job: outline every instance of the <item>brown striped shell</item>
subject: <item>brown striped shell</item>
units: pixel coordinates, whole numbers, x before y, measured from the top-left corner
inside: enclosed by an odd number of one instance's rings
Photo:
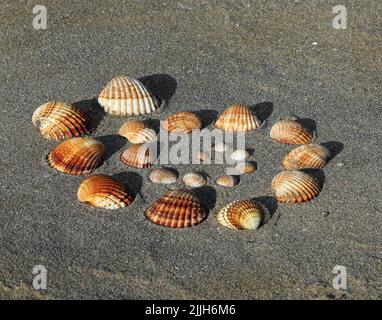
[[[318,195],[320,191],[320,188],[318,183],[314,177],[311,174],[296,170],[286,171],[281,172],[274,177],[272,181],[271,186],[274,191],[277,201],[282,202],[296,203],[300,203],[309,201]]]
[[[224,226],[232,229],[241,230],[253,230],[257,229],[260,225],[264,217],[264,213],[262,207],[256,202],[252,200],[239,200],[229,204],[224,207],[216,214],[216,218],[219,223]]]
[[[138,144],[156,140],[157,138],[155,131],[143,121],[134,120],[132,121],[126,122],[126,123],[122,125],[119,131],[119,135],[120,135],[124,137],[130,142],[134,144]]]
[[[86,203],[94,207],[109,209],[117,209],[125,207],[131,204],[133,200],[133,196],[125,189],[124,185],[115,179],[109,176],[103,175],[94,175],[82,181],[79,187],[77,195],[80,202]]]
[[[241,162],[236,165],[235,170],[236,170],[238,174],[247,174],[254,173],[257,169],[256,163],[255,163],[251,161],[247,162]]]
[[[240,181],[238,177],[234,175],[225,175],[218,177],[216,180],[216,184],[221,186],[228,187],[235,187],[239,182]]]
[[[190,112],[178,112],[172,115],[171,115],[164,120],[162,124],[163,129],[169,132],[174,133],[188,133],[194,130],[202,128],[202,119],[194,113]]]
[[[322,145],[314,144],[305,144],[297,147],[291,151],[284,157],[283,161],[283,165],[286,170],[296,169],[313,168],[324,168],[330,155],[330,151]]]
[[[68,138],[78,137],[89,133],[90,129],[91,121],[89,117],[83,110],[68,103],[59,101],[50,101],[37,108],[33,114],[32,121],[34,125],[45,138],[55,140],[60,140]]]
[[[281,143],[290,144],[307,144],[313,139],[313,135],[310,131],[303,127],[303,125],[298,122],[294,120],[280,120],[271,127],[270,133],[270,137],[274,140]]]
[[[131,77],[123,76],[117,76],[110,81],[100,93],[97,100],[107,113],[119,116],[125,116],[149,114],[160,107],[160,101],[138,80]]]
[[[150,207],[146,212],[147,219],[156,224],[163,226],[176,228],[191,227],[199,224],[204,221],[207,215],[205,210],[199,201],[191,192],[178,190],[176,191],[172,191],[165,194],[150,206]]]
[[[159,168],[151,171],[149,177],[150,181],[154,183],[161,184],[168,184],[175,183],[177,179],[177,174],[172,170],[164,168]]]
[[[207,184],[207,180],[205,176],[203,174],[196,172],[191,172],[185,174],[182,179],[185,184],[186,185],[192,188],[198,188],[206,185]]]
[[[244,105],[238,104],[233,104],[224,111],[215,123],[215,127],[224,131],[249,131],[257,129],[260,125],[260,121],[252,112],[250,108]]]
[[[53,149],[48,156],[48,161],[51,167],[65,173],[75,175],[87,174],[91,172],[102,164],[105,150],[104,145],[99,141],[90,137],[82,137],[78,138],[74,138],[64,141]]]
[[[120,160],[126,165],[138,168],[147,168],[151,167],[155,163],[157,159],[156,148],[156,144],[146,143],[144,144],[136,144],[132,145],[122,153]]]

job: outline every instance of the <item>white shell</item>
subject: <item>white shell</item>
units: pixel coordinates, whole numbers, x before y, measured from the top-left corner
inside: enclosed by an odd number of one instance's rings
[[[249,155],[248,151],[240,149],[239,149],[235,151],[231,154],[231,159],[235,161],[242,161],[248,158],[249,156]]]
[[[206,185],[207,184],[207,180],[204,175],[201,174],[196,172],[192,172],[185,174],[183,177],[183,182],[188,186],[192,188],[198,188]]]
[[[219,142],[214,145],[214,147],[215,151],[220,153],[224,153],[224,152],[228,151],[228,150],[230,146],[227,144],[220,142]]]

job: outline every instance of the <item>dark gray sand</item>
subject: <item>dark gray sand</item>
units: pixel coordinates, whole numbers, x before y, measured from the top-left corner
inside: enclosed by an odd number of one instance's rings
[[[34,1],[6,1],[2,5],[0,58],[1,134],[0,162],[0,298],[72,299],[77,298],[260,299],[332,299],[381,298],[381,126],[382,6],[380,1],[339,1],[348,8],[348,27],[345,31],[332,29],[332,8],[337,1],[86,1],[37,1],[48,7],[48,29],[37,31],[32,26]],[[148,182],[148,170],[129,169],[118,161],[126,142],[115,134],[126,118],[103,116],[92,100],[111,77],[124,74],[140,78],[159,96],[170,101],[168,106],[148,118],[161,119],[179,110],[197,111],[209,121],[231,103],[240,102],[261,109],[269,124],[247,136],[247,146],[253,148],[258,170],[255,174],[243,177],[240,185],[233,189],[217,188],[212,181],[199,195],[212,209],[207,220],[198,227],[181,230],[166,229],[152,224],[144,218],[144,210],[167,189]],[[96,116],[99,122],[95,133],[108,147],[108,159],[95,173],[118,175],[138,195],[130,207],[114,212],[93,209],[76,201],[76,192],[82,177],[67,176],[51,170],[43,159],[56,143],[45,140],[35,130],[31,121],[33,110],[51,98],[77,103]],[[281,170],[280,159],[291,147],[269,141],[269,127],[279,119],[290,114],[315,121],[318,143],[328,143],[336,154],[324,171],[324,187],[319,197],[304,205],[274,204],[270,187],[271,178]],[[274,214],[273,219],[255,232],[236,232],[221,228],[213,217],[214,212],[230,201],[261,196]],[[48,273],[48,289],[41,293],[32,288],[32,268],[39,264],[46,266]],[[337,264],[347,267],[347,290],[335,290],[332,286],[332,270]],[[181,174],[193,169],[205,170],[212,178],[224,172],[222,166],[177,166]]]

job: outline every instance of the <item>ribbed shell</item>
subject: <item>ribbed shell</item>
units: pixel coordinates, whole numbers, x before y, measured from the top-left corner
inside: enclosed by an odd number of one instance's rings
[[[93,138],[87,137],[83,137],[81,138],[73,138],[63,142],[54,148],[48,155],[48,161],[51,167],[65,173],[75,175],[87,174],[91,172],[102,164],[105,150],[104,145],[99,141]]]
[[[156,224],[163,226],[176,228],[191,227],[199,224],[205,220],[206,216],[205,210],[196,197],[190,192],[177,190],[169,192],[164,195],[154,203],[150,207],[146,212],[147,219]]]
[[[196,172],[192,172],[185,174],[183,177],[183,182],[188,186],[192,188],[198,188],[206,185],[207,184],[207,180],[204,175],[201,174]]]
[[[298,146],[286,155],[283,160],[283,165],[286,170],[296,169],[313,168],[324,168],[330,155],[330,151],[322,145],[314,144],[308,144],[306,145]]]
[[[188,133],[192,131],[197,129],[201,129],[203,124],[201,118],[195,114],[191,112],[178,112],[168,117],[164,120],[162,125],[163,129],[169,132],[174,133]]]
[[[121,161],[126,165],[138,168],[148,168],[152,166],[157,160],[156,156],[156,152],[151,148],[150,144],[134,144],[124,151],[121,156]]]
[[[239,174],[247,174],[254,173],[257,169],[256,164],[252,162],[245,162],[243,163],[238,163],[235,168],[235,169],[238,173]]]
[[[216,214],[216,218],[219,223],[224,226],[232,229],[241,230],[254,230],[258,228],[262,221],[264,217],[264,213],[262,208],[259,204],[252,200],[240,200],[231,203],[227,205],[223,208]]]
[[[113,115],[124,116],[148,114],[156,110],[160,106],[160,102],[153,94],[148,91],[140,81],[131,77],[123,76],[117,76],[110,81],[100,93],[98,99],[99,104],[103,107],[106,112]]]
[[[81,182],[77,193],[79,201],[86,203],[94,207],[98,207],[108,209],[117,209],[125,207],[132,203],[134,197],[125,189],[124,185],[115,179],[109,176],[101,175],[96,175],[88,178]]]
[[[83,110],[68,103],[59,101],[50,101],[37,108],[33,114],[32,119],[34,125],[45,138],[55,140],[60,140],[68,138],[78,137],[82,135],[90,133],[91,122],[90,118]]]
[[[260,122],[258,118],[253,114],[250,108],[244,105],[238,104],[233,104],[225,110],[215,123],[215,127],[224,131],[248,131],[256,129],[260,126]]]
[[[173,171],[168,169],[162,168],[158,168],[160,169],[154,169],[154,170],[150,172],[149,178],[153,183],[162,184],[170,184],[175,183],[177,179],[177,174]]]
[[[281,202],[298,203],[309,201],[318,195],[320,191],[320,188],[318,183],[312,175],[302,171],[294,170],[292,171],[285,171],[281,172],[274,177],[271,184],[272,189],[274,190],[277,201]]]
[[[241,149],[239,149],[235,151],[231,154],[231,159],[235,161],[242,161],[248,158],[249,156],[249,152],[245,150]]]
[[[299,123],[293,120],[280,120],[271,127],[270,133],[270,137],[274,140],[281,143],[290,144],[307,144],[312,140],[313,136],[311,132],[305,128]]]
[[[232,187],[236,186],[239,182],[240,181],[238,177],[233,175],[223,175],[225,176],[221,176],[216,179],[216,184],[221,186],[228,187]]]
[[[157,138],[155,131],[144,122],[142,121],[134,120],[132,121],[126,122],[126,123],[122,125],[119,131],[119,135],[120,135],[124,137],[130,142],[134,144],[139,144],[147,142],[156,140]]]

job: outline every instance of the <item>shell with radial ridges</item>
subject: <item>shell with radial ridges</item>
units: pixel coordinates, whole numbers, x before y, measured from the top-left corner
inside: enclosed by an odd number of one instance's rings
[[[190,112],[178,112],[172,115],[171,115],[164,120],[162,124],[163,129],[171,133],[183,134],[188,133],[194,130],[202,129],[203,124],[202,120],[199,116],[194,113]]]
[[[192,188],[197,188],[205,186],[207,184],[207,180],[205,176],[203,174],[196,172],[189,172],[184,175],[182,179],[185,184],[186,185]]]
[[[143,144],[134,144],[132,145],[122,153],[121,158],[120,157],[121,162],[129,166],[137,168],[148,168],[155,164],[157,160],[156,145],[155,143],[147,143]]]
[[[215,182],[217,183],[215,184],[225,187],[235,187],[240,181],[239,177],[234,175],[225,175],[218,177]]]
[[[305,144],[297,147],[291,151],[284,157],[283,161],[283,165],[286,170],[298,169],[311,168],[316,168],[321,169],[325,167],[328,159],[330,155],[330,151],[325,147],[321,145],[315,144]]]
[[[252,112],[250,108],[244,105],[238,104],[234,104],[224,110],[224,111],[215,123],[215,127],[224,131],[240,132],[245,131],[249,131],[257,129],[261,124],[259,119]]]
[[[172,170],[164,168],[157,168],[159,169],[155,169],[150,172],[149,177],[150,181],[157,184],[171,184],[176,182],[177,178],[177,174]]]
[[[313,134],[300,123],[294,120],[285,119],[279,121],[273,125],[270,131],[270,137],[275,141],[286,144],[306,144],[310,142],[313,138]]]
[[[157,136],[154,129],[152,128],[143,121],[136,120],[132,120],[122,125],[119,131],[119,135],[124,137],[130,142],[134,144],[139,144],[157,140]]]

